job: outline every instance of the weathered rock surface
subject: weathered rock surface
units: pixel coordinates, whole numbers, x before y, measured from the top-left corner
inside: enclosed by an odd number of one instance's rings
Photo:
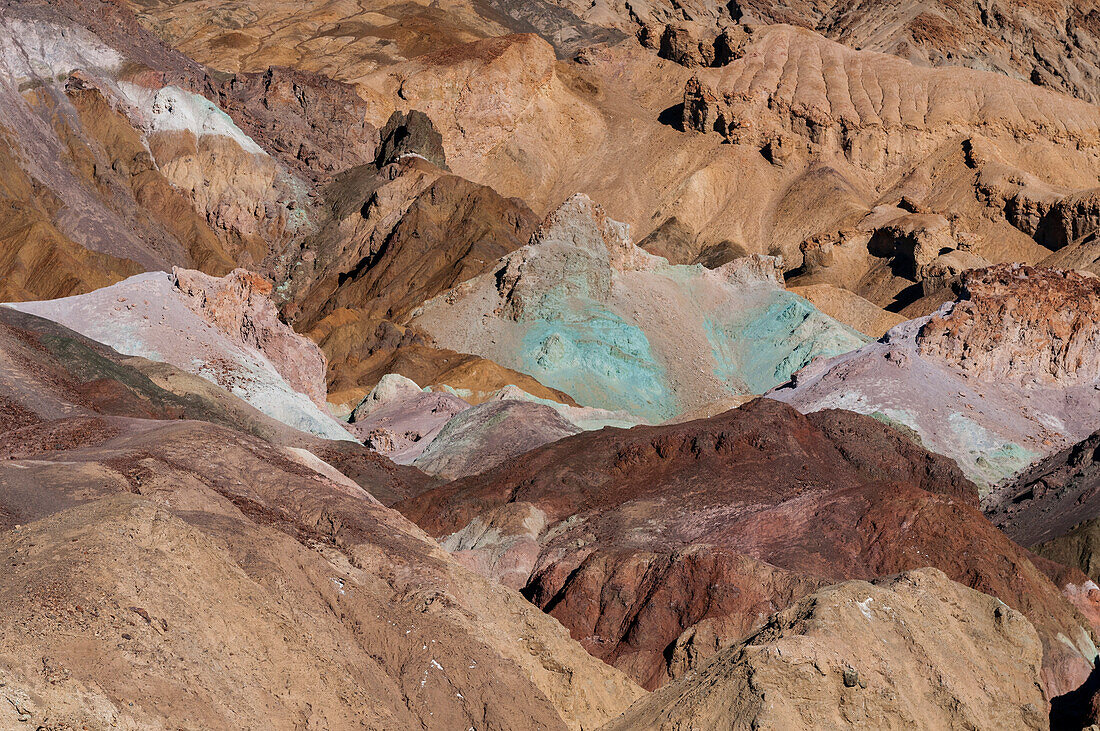
[[[441,176],[407,202],[398,219],[383,237],[382,232],[390,221],[381,221],[376,234],[366,237],[356,255],[340,257],[302,297],[303,325],[339,308],[354,307],[371,317],[402,322],[415,307],[444,291],[489,269],[498,259],[525,244],[537,223],[534,215],[522,202],[503,198],[493,190],[450,175]],[[375,206],[386,206],[377,192],[364,205],[363,217],[369,222]]]
[[[385,406],[418,396],[424,390],[410,379],[395,373],[391,373],[383,376],[367,395],[351,412],[348,420],[352,423],[365,420],[372,413]]]
[[[640,689],[571,642],[562,628],[512,591],[493,586],[462,568],[424,534],[371,496],[415,491],[414,469],[393,467],[352,442],[324,442],[286,427],[228,395],[212,399],[165,374],[170,367],[121,354],[51,322],[6,307],[0,311],[0,455],[0,551],[13,579],[0,588],[4,692],[11,701],[0,722],[79,727],[190,725],[198,727],[290,726],[304,722],[328,726],[405,727],[598,728],[642,694]]]
[[[1033,380],[1071,385],[1100,382],[1100,280],[1069,272],[1004,266],[975,272],[965,278],[961,300],[948,312],[933,316],[922,329],[919,338],[920,355],[940,360],[985,380],[1004,379],[1019,382]]]
[[[637,702],[607,729],[657,729],[856,728],[860,727],[932,729],[971,728],[1047,729],[1046,704],[1039,681],[1042,652],[1038,636],[1025,617],[999,600],[956,583],[936,569],[920,569],[872,582],[852,581],[825,588],[772,616],[761,629],[718,654],[709,665]]]
[[[912,432],[926,448],[955,459],[967,474],[986,490],[1046,455],[1082,439],[1100,427],[1100,317],[1100,282],[1074,273],[1004,265],[965,274],[959,298],[932,315],[895,327],[886,339],[830,361],[817,362],[796,375],[792,383],[768,394],[805,412],[837,407],[875,415]]]
[[[200,274],[182,272],[182,285],[163,272],[137,275],[117,284],[83,295],[55,300],[10,305],[22,311],[48,318],[123,353],[170,364],[211,381],[269,415],[293,427],[328,438],[351,439],[346,430],[324,410],[323,357],[315,345],[277,320],[274,309],[264,298],[265,284],[242,271],[213,281]]]
[[[1095,80],[1098,76],[1096,6],[1089,2],[1009,3],[986,7],[954,4],[935,0],[896,0],[876,6],[874,13],[863,7],[839,4],[822,9],[809,2],[755,2],[741,4],[746,16],[810,27],[849,46],[894,54],[920,65],[959,66],[989,70],[1065,92],[1096,103]]]
[[[905,321],[903,316],[887,311],[862,298],[858,295],[848,290],[828,284],[814,284],[810,285],[789,287],[790,291],[806,299],[822,312],[872,338],[879,339],[893,327]]]
[[[235,74],[215,87],[217,102],[250,137],[302,177],[315,182],[324,182],[343,170],[371,162],[375,159],[380,134],[368,120],[368,106],[351,85],[342,83],[323,75],[285,67],[273,66],[259,72]]]
[[[422,454],[449,421],[457,414],[470,408],[470,404],[453,394],[421,391],[406,398],[394,399],[351,424],[348,429],[372,450],[384,455],[398,464],[410,464]]]
[[[854,50],[802,29],[779,25],[763,28],[754,35],[743,56],[725,68],[701,71],[685,92],[685,124],[704,132],[716,128],[733,141],[763,145],[782,130],[790,130],[810,144],[843,150],[854,163],[870,167],[888,167],[901,156],[888,154],[887,141],[895,143],[902,155],[929,147],[957,133],[961,126],[994,134],[1003,132],[1029,134],[1056,140],[1095,140],[1098,117],[1095,108],[1045,89],[992,74],[962,69],[928,69],[885,54]],[[902,84],[921,101],[911,105],[902,102],[900,96],[874,93],[873,89]]]
[[[8,665],[5,680],[8,693],[25,693],[35,721],[60,716],[75,722],[103,723],[112,712],[143,726],[169,717],[202,725],[249,725],[307,716],[322,724],[364,723],[377,726],[540,725],[549,728],[596,727],[638,695],[637,688],[570,642],[563,631],[516,594],[478,582],[398,516],[293,463],[274,461],[262,443],[241,442],[226,430],[209,432],[184,422],[67,457],[65,476],[40,455],[35,468],[5,479],[4,516],[23,526],[4,537],[6,564],[16,563],[22,593],[5,597],[5,651],[34,651],[34,659]],[[340,516],[341,529],[334,533],[306,517],[316,511]],[[296,672],[294,689],[271,702],[286,669]],[[45,633],[40,622],[42,601],[61,613]],[[223,477],[207,487],[211,463],[223,465]],[[591,669],[597,685],[570,687]],[[510,638],[524,635],[540,648],[532,651]],[[204,600],[211,585],[220,587],[216,604]],[[57,678],[41,678],[42,655]],[[27,479],[35,479],[35,498],[26,498]],[[258,647],[270,661],[252,660]],[[15,471],[22,462],[6,462],[5,471]],[[139,483],[144,496],[127,495]],[[333,664],[334,655],[355,660]],[[203,463],[187,460],[202,452]],[[156,652],[157,662],[140,660]],[[176,515],[168,505],[185,506]]]
[[[261,352],[293,389],[308,396],[322,409],[327,406],[325,385],[326,365],[324,354],[313,342],[295,332],[279,319],[279,314],[271,300],[272,284],[260,276],[239,268],[222,278],[215,278],[197,271],[174,268],[172,275],[174,287],[186,296],[184,301],[194,312],[230,337]]]
[[[354,408],[386,374],[396,373],[436,390],[449,388],[471,403],[480,403],[509,385],[515,385],[540,398],[567,404],[575,404],[574,400],[560,391],[545,387],[533,378],[476,355],[460,353],[433,345],[433,339],[414,328],[405,328],[388,321],[368,318],[355,311],[342,309],[323,319],[308,335],[318,343],[328,358],[330,400],[348,411]]]
[[[182,266],[220,275],[241,264],[273,274],[288,263],[273,256],[293,251],[324,214],[313,209],[308,188],[341,167],[373,161],[378,132],[365,120],[365,105],[349,86],[302,72],[281,68],[216,80],[194,61],[170,49],[139,25],[120,2],[6,2],[0,40],[0,153],[7,183],[2,195],[15,211],[0,239],[8,284],[3,300],[32,299],[85,292],[138,272]]]
[[[611,220],[585,196],[574,196],[548,217],[527,246],[502,259],[494,269],[430,301],[414,313],[411,324],[428,332],[442,346],[477,354],[533,376],[545,385],[563,390],[584,405],[629,412],[649,421],[659,421],[728,395],[761,393],[816,357],[856,348],[863,338],[781,288],[774,260],[759,257],[737,260],[712,271],[701,267],[671,266],[632,244],[624,225]]]
[[[429,474],[448,479],[455,479],[483,472],[530,450],[577,433],[582,430],[549,406],[524,400],[509,399],[505,400],[492,400],[460,412],[447,422],[413,464]]]
[[[396,506],[432,534],[477,550],[469,565],[505,574],[517,586],[519,573],[530,567],[524,593],[564,624],[584,646],[651,689],[685,673],[759,625],[763,619],[826,584],[853,578],[869,578],[931,565],[962,582],[998,597],[1033,621],[1044,646],[1043,684],[1052,695],[1082,684],[1096,655],[1089,624],[1029,556],[989,523],[977,508],[977,491],[950,460],[926,452],[889,427],[851,412],[825,411],[806,416],[765,398],[713,418],[676,425],[583,433],[539,448],[485,473],[429,490]],[[536,531],[500,510],[529,505],[545,517],[545,528]],[[532,535],[538,535],[538,559],[530,562]]]
[[[1092,535],[1095,531],[1093,524],[1100,515],[1100,431],[1091,436],[1038,462],[992,493],[985,499],[984,506],[990,520],[1021,545],[1032,546],[1042,555],[1069,566],[1081,568],[1093,581],[1100,580],[1100,572],[1092,555]]]
[[[380,132],[380,144],[375,162],[380,167],[396,162],[403,156],[410,155],[421,157],[441,169],[447,169],[442,137],[426,114],[417,110],[412,110],[407,113],[395,111]]]
[[[581,407],[555,399],[538,397],[513,385],[508,385],[488,395],[485,401],[495,401],[518,400],[544,405],[555,411],[567,421],[584,430],[596,430],[609,426],[621,428],[629,428],[645,422],[625,411],[613,411],[591,407]]]

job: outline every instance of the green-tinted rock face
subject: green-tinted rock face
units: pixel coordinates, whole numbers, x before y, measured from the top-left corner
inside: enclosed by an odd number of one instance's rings
[[[415,314],[412,323],[428,331],[443,346],[480,355],[533,376],[543,384],[564,391],[583,405],[628,412],[655,423],[732,395],[760,394],[783,382],[815,358],[845,353],[867,342],[865,337],[829,318],[805,300],[783,290],[774,259],[748,256],[711,271],[700,266],[674,266],[633,246],[623,225],[610,220],[588,199],[577,195],[552,214],[536,233],[531,244],[502,259],[494,270],[430,301]]]

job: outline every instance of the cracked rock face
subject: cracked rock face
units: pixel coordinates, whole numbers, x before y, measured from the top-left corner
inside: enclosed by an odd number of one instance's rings
[[[993,381],[1004,379],[1019,381],[1036,379],[1061,384],[1100,383],[1100,280],[1073,272],[1015,266],[1002,266],[970,272],[964,278],[960,300],[944,314],[937,313],[921,328],[916,340],[920,356],[937,359],[982,380]]]

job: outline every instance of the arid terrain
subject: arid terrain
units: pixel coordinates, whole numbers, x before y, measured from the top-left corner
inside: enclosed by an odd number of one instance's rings
[[[344,730],[1090,729],[1100,726],[1100,9],[1093,0],[778,0],[533,0],[256,0],[0,0],[0,729],[231,729]]]

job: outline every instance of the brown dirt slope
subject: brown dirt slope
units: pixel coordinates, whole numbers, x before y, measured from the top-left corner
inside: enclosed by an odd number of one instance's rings
[[[1045,729],[1048,725],[1039,678],[1041,647],[1032,625],[1022,616],[996,599],[956,583],[936,569],[920,569],[872,582],[850,581],[823,589],[770,618],[760,630],[723,651],[703,671],[671,684],[635,704],[607,729],[731,729],[910,728],[914,729],[975,728]]]

